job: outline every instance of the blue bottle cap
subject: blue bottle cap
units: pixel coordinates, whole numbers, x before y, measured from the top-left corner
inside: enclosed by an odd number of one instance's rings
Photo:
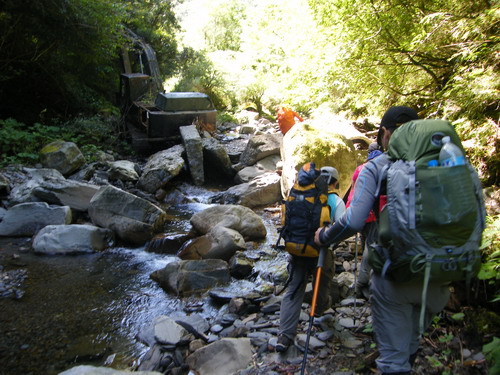
[[[439,164],[438,160],[431,160],[428,162],[428,166],[431,167],[435,167],[439,165]]]

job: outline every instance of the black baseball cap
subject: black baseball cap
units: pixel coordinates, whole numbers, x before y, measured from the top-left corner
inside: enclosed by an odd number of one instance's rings
[[[388,109],[382,117],[377,138],[377,144],[382,145],[381,141],[382,133],[382,127],[392,131],[400,125],[413,120],[417,120],[419,118],[417,112],[413,109],[409,107],[405,106],[393,106]]]

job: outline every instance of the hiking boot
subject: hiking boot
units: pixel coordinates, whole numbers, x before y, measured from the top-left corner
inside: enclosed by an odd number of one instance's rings
[[[291,344],[292,343],[292,339],[289,338],[283,334],[282,334],[278,336],[278,338],[277,343],[275,348],[277,352],[285,352]]]

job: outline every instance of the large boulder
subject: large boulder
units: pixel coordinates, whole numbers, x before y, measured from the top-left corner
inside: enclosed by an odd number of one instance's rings
[[[136,182],[139,178],[140,169],[134,162],[126,160],[119,160],[115,161],[109,162],[109,169],[108,174],[111,181],[119,180],[124,181],[131,181]]]
[[[245,240],[251,240],[262,239],[266,237],[267,231],[262,220],[257,214],[247,207],[236,205],[215,205],[193,215],[190,221],[194,228],[199,232],[203,234],[208,233],[211,229],[217,225],[233,229],[241,234]]]
[[[271,155],[260,160],[254,165],[245,167],[238,172],[234,179],[237,184],[249,182],[256,177],[257,177],[269,172],[275,172],[277,169],[277,165],[281,160],[280,155]]]
[[[138,182],[138,186],[142,189],[150,193],[154,193],[165,186],[170,180],[178,175],[184,166],[185,162],[182,156],[184,152],[184,147],[181,145],[177,145],[170,148],[151,155],[143,169],[142,174]]]
[[[9,209],[5,214],[0,224],[0,236],[31,236],[35,234],[41,229],[48,225],[54,224],[55,225],[70,224],[72,220],[72,215],[70,207],[66,206],[50,206],[44,202],[27,202],[15,206]]]
[[[216,286],[226,285],[231,278],[227,262],[217,259],[208,259],[204,260],[184,260],[167,264],[164,268],[153,272],[150,276],[155,281],[166,291],[175,295],[184,296],[188,296],[194,294],[203,293]]]
[[[203,156],[205,175],[206,178],[210,177],[213,175],[220,176],[228,179],[234,176],[235,172],[228,154],[226,150],[219,141],[214,138],[202,138],[203,150]]]
[[[65,180],[65,178],[60,172],[55,169],[39,168],[41,169],[28,168],[23,169],[27,174],[27,178],[21,183],[16,185],[11,191],[9,196],[8,205],[13,206],[20,203],[33,202],[37,202],[41,200],[33,194],[34,189],[38,188],[44,182],[57,182]]]
[[[253,165],[260,160],[265,158],[271,155],[280,155],[280,145],[283,139],[282,133],[275,133],[271,134],[257,135],[252,137],[248,142],[244,151],[240,157],[240,163],[241,167]]]
[[[49,180],[41,182],[39,186],[33,188],[32,194],[37,198],[50,204],[65,205],[79,211],[87,211],[92,198],[99,190],[99,186],[87,183],[64,179],[58,180]]]
[[[287,195],[295,180],[297,171],[307,162],[314,161],[317,168],[328,165],[334,167],[338,170],[340,177],[340,187],[337,192],[342,198],[351,185],[351,177],[357,165],[356,153],[352,142],[344,136],[326,128],[321,129],[306,122],[296,123],[284,137],[281,150],[281,155],[283,162],[283,167],[281,181],[282,192],[283,196]]]
[[[166,213],[160,208],[146,200],[112,186],[106,186],[101,188],[97,194],[91,200],[88,211],[90,217],[93,223],[98,226],[111,229],[121,240],[132,245],[143,245],[162,229],[167,217]]]
[[[76,171],[84,165],[86,161],[83,155],[74,142],[66,142],[61,140],[57,140],[43,147],[40,153],[40,159],[43,166],[50,169],[55,169],[65,176],[67,176]]]
[[[203,147],[201,138],[195,125],[191,125],[187,126],[181,126],[179,129],[183,143],[186,152],[186,156],[190,174],[194,184],[199,186],[204,184],[204,179]]]
[[[281,200],[281,186],[280,184],[281,178],[277,173],[269,172],[256,177],[248,183],[239,184],[228,189],[224,192],[217,195],[213,198],[213,201],[224,204],[237,204],[251,208],[264,206],[273,204]]]
[[[239,250],[245,249],[245,242],[242,236],[236,231],[232,229],[220,226],[215,226],[206,234],[190,241],[177,253],[178,257],[184,260],[207,259],[222,259],[227,261]]]
[[[114,235],[111,230],[97,227],[90,225],[48,225],[38,232],[33,241],[33,248],[35,253],[52,254],[64,254],[87,253],[91,253],[104,250],[114,244]]]

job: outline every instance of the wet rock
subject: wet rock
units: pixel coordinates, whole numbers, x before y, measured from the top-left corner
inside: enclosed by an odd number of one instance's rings
[[[24,296],[24,292],[22,288],[24,282],[27,278],[28,274],[26,269],[3,271],[0,267],[0,298],[8,298],[17,300],[22,298]]]
[[[221,143],[214,138],[202,138],[203,150],[203,155],[205,175],[206,180],[213,179],[219,176],[224,179],[232,179],[236,172],[232,166],[232,163],[227,151]]]
[[[250,166],[270,155],[280,155],[280,145],[282,141],[283,137],[281,133],[276,133],[274,134],[258,135],[251,137],[247,144],[245,149],[240,158],[240,163],[244,166]]]
[[[192,340],[192,337],[186,329],[167,316],[160,316],[155,318],[154,325],[154,336],[157,343],[164,345],[174,347],[178,345],[188,344],[187,343]]]
[[[207,234],[189,241],[182,247],[177,255],[180,258],[184,260],[205,259],[220,259],[228,261],[235,254],[237,250],[245,249],[245,241],[241,234],[232,229],[221,226],[212,227]]]
[[[238,252],[229,260],[229,265],[231,276],[237,279],[243,279],[249,276],[253,272],[254,261],[248,258],[244,252]]]
[[[216,286],[227,284],[230,280],[230,276],[227,262],[216,259],[209,259],[205,260],[189,260],[169,263],[165,268],[154,272],[150,275],[152,279],[159,283],[160,286],[167,291],[176,295],[187,296],[196,293],[202,293]]]
[[[166,218],[165,212],[158,207],[147,201],[134,195],[112,186],[106,186],[101,188],[97,194],[91,200],[88,211],[93,223],[98,226],[111,229],[116,234],[118,238],[127,243],[135,245],[143,245],[153,237],[162,228]]]
[[[114,244],[114,235],[111,230],[89,225],[48,225],[38,232],[33,241],[33,248],[35,253],[52,254],[63,254],[90,253],[98,251],[102,251]]]
[[[61,180],[51,181],[43,181],[39,186],[34,188],[32,194],[37,198],[50,204],[68,206],[75,210],[82,211],[87,211],[92,198],[99,190],[99,186],[87,183],[70,180],[62,179]]]
[[[140,169],[135,163],[127,160],[120,160],[114,161],[109,163],[109,179],[112,181],[120,180],[123,181],[131,181],[135,182],[139,180]]]
[[[237,204],[251,208],[273,204],[281,200],[281,190],[280,181],[281,177],[276,173],[272,172],[268,172],[254,178],[254,179],[249,182],[234,186],[215,196],[212,201],[216,203],[229,204]]]
[[[84,165],[86,161],[83,155],[75,143],[62,141],[58,140],[51,143],[42,148],[40,152],[40,159],[44,167],[57,170],[65,176],[67,176],[74,172]]]
[[[218,225],[224,227],[230,228],[237,231],[243,236],[245,240],[258,239],[265,238],[267,231],[261,217],[249,208],[237,205],[221,205],[219,206],[213,206],[206,209],[193,215],[190,221],[194,228],[203,234],[205,234],[212,228]]]
[[[0,236],[32,236],[45,226],[53,224],[55,225],[70,224],[72,219],[72,215],[70,207],[66,206],[59,206],[49,205],[43,202],[35,202],[31,203],[25,203],[19,204],[9,209],[0,223]]]
[[[165,150],[161,151],[152,155],[144,167],[143,172],[138,182],[138,186],[147,192],[152,193],[165,186],[168,182],[179,174],[185,163],[182,155],[184,151],[184,147],[181,145],[177,145]]]
[[[202,185],[205,179],[204,177],[203,148],[202,141],[198,131],[195,125],[190,125],[188,126],[181,126],[179,129],[183,143],[186,152],[188,168],[192,179],[195,185]]]

